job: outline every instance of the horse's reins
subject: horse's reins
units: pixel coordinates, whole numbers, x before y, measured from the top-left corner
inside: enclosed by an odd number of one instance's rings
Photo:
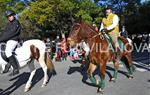
[[[99,33],[91,37],[87,37],[92,39],[100,35],[102,35],[102,33],[100,31]],[[77,29],[78,32],[81,28],[80,27]],[[77,23],[77,25],[81,26],[82,25]],[[73,41],[75,39],[70,40]],[[93,31],[91,28],[90,29]]]
[[[99,33],[91,37],[88,37],[92,39],[100,35],[102,35],[102,33],[100,31]],[[94,30],[90,28],[93,32]]]
[[[92,38],[94,38],[102,34],[100,31],[99,33],[93,36]]]
[[[102,35],[102,33],[100,31],[99,33],[91,37],[88,37],[92,39],[98,36]],[[102,39],[102,38],[101,37],[101,39]]]

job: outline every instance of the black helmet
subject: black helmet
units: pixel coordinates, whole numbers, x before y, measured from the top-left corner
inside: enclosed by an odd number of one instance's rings
[[[6,17],[10,16],[15,15],[15,12],[12,10],[7,10],[5,13]]]

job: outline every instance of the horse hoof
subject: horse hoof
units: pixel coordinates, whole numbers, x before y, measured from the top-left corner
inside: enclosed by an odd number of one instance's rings
[[[42,84],[41,88],[42,87],[44,87],[48,84]]]
[[[28,92],[30,89],[31,88],[26,88],[25,87],[24,92]]]
[[[43,87],[47,86],[48,80],[47,81],[43,83],[41,87]]]
[[[24,90],[24,92],[28,92],[31,88],[31,84],[28,85],[27,84]]]
[[[104,94],[104,90],[100,88],[98,88],[97,91],[97,93]]]
[[[129,76],[128,79],[133,79],[134,77],[133,76]]]
[[[115,78],[111,78],[110,81],[111,82],[116,82]]]

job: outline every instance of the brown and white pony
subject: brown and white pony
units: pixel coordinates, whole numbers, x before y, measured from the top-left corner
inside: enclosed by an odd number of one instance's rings
[[[113,53],[112,49],[108,48],[109,46],[109,44],[104,35],[105,34],[99,34],[99,33],[95,31],[94,27],[93,27],[82,21],[78,22],[74,22],[72,27],[71,30],[70,34],[67,40],[70,45],[74,45],[78,43],[79,43],[84,40],[89,46],[90,47],[89,60],[89,66],[87,71],[89,78],[90,79],[92,83],[96,84],[98,87],[98,92],[103,92],[103,90],[105,86],[105,79],[106,69],[106,65],[109,61],[113,61],[115,70],[114,69],[114,74],[112,78],[111,79],[112,81],[116,80],[119,66],[119,61],[114,57],[114,53]],[[131,52],[128,52],[131,50],[131,46],[129,45],[127,40],[125,38],[121,37],[120,38],[122,42],[123,42],[126,49],[121,52],[120,53],[120,58],[124,61],[122,62],[126,63],[128,68],[127,69],[129,73],[129,78],[132,78],[133,68],[132,60],[131,56]],[[95,70],[97,66],[99,66],[100,76],[101,81],[99,82],[94,78],[93,73]]]
[[[34,40],[28,40],[24,42],[22,46],[16,49],[15,52],[16,57],[18,60],[18,64],[20,68],[26,66],[24,65],[29,65],[29,66],[31,73],[29,78],[25,86],[24,92],[25,90],[25,92],[29,91],[32,85],[32,80],[34,75],[35,75],[37,67],[36,69],[34,66],[34,63],[39,63],[42,68],[44,72],[44,79],[42,85],[42,87],[46,86],[46,85],[48,81],[48,75],[47,71],[50,70],[51,72],[54,68],[52,61],[46,56],[46,46],[44,42],[40,40],[36,39],[32,39]],[[0,58],[0,67],[1,65],[4,70],[5,66],[7,63],[2,57],[1,55]],[[33,67],[31,67],[32,65]]]

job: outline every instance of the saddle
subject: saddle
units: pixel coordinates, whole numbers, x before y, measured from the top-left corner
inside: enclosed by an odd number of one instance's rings
[[[112,40],[110,36],[107,34],[105,33],[103,34],[106,40],[109,45],[109,48],[113,50],[114,52],[115,50],[115,45]],[[118,36],[118,41],[119,47],[121,51],[125,50],[125,45],[121,39],[123,38],[119,37]]]

